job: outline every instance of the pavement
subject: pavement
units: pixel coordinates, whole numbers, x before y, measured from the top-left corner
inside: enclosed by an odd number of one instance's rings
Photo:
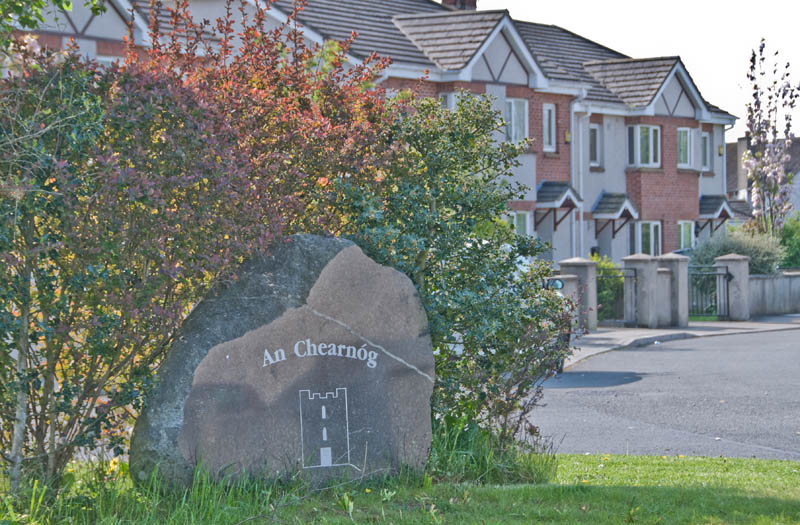
[[[573,344],[576,348],[573,353],[565,362],[565,370],[577,363],[595,355],[611,351],[639,347],[671,341],[694,338],[791,330],[800,330],[800,313],[783,315],[762,317],[743,322],[721,321],[690,322],[687,328],[664,328],[658,329],[636,328],[602,327],[575,340]]]
[[[545,382],[542,403],[528,416],[543,437],[551,439],[558,452],[579,454],[674,455],[718,457],[751,457],[800,461],[800,399],[797,388],[800,375],[800,332],[780,329],[781,325],[797,326],[793,319],[786,322],[764,323],[745,333],[729,334],[715,330],[709,332],[719,337],[699,337],[607,352],[582,361]]]

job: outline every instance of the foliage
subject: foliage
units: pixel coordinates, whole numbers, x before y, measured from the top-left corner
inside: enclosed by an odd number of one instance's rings
[[[373,152],[385,113],[380,98],[363,87],[374,74],[369,65],[343,70],[345,48],[307,48],[289,23],[266,31],[263,11],[240,27],[243,52],[233,56],[233,20],[218,21],[220,39],[211,44],[187,35],[187,23],[162,36],[153,22],[154,49],[130,53],[126,64],[102,70],[73,56],[38,51],[33,45],[16,49],[13,74],[0,85],[0,261],[9,283],[0,293],[0,446],[3,460],[10,463],[12,488],[18,488],[22,463],[31,476],[54,486],[77,448],[106,444],[116,453],[123,452],[130,412],[137,409],[155,366],[176,334],[184,317],[213,284],[235,277],[234,269],[244,257],[263,250],[289,229],[323,225],[330,212],[318,197],[324,178],[351,174],[358,181],[384,158]],[[185,1],[172,16],[185,16]],[[322,56],[326,67],[312,67]]]
[[[785,65],[779,77],[778,53],[774,53],[775,61],[771,66],[766,63],[765,42],[762,38],[758,51],[752,52],[747,78],[751,85],[752,101],[746,105],[747,117],[747,134],[749,145],[743,160],[751,190],[751,199],[753,210],[752,227],[759,232],[778,236],[791,209],[792,173],[786,171],[790,158],[789,152],[793,138],[791,112],[800,93],[800,85],[791,85],[789,63]]]
[[[787,220],[781,232],[781,236],[780,245],[785,249],[785,254],[781,266],[785,268],[796,268],[800,267],[800,214],[796,214]]]
[[[16,29],[31,30],[36,29],[44,20],[43,14],[47,8],[60,9],[66,11],[72,11],[72,0],[0,0],[0,56],[3,50],[7,50],[12,43],[11,32]],[[98,15],[105,11],[104,0],[86,0],[85,5],[90,8],[93,14]]]
[[[714,258],[729,254],[738,254],[750,257],[750,274],[772,274],[776,272],[779,264],[783,257],[784,251],[777,239],[768,235],[738,230],[732,230],[726,235],[716,235],[708,239],[691,252],[691,265],[714,265]]]
[[[563,298],[554,291],[542,289],[551,269],[546,263],[532,258],[544,248],[533,238],[515,235],[500,218],[508,201],[519,197],[522,188],[508,179],[522,145],[495,142],[492,135],[503,128],[488,98],[462,94],[455,110],[449,111],[432,98],[398,103],[405,114],[393,123],[390,139],[403,147],[375,185],[358,184],[346,177],[335,179],[333,197],[344,218],[343,232],[353,238],[373,259],[404,271],[415,282],[427,312],[436,359],[435,418],[451,427],[465,421],[474,421],[486,428],[496,428],[500,442],[507,445],[527,429],[526,417],[541,396],[540,383],[552,374],[568,350],[559,335],[569,330],[570,310]],[[520,261],[532,261],[521,267]]]
[[[13,513],[0,497],[0,522],[23,523],[123,523],[135,525],[151,525],[259,523],[450,523],[570,523],[614,524],[625,523],[705,523],[800,524],[800,475],[795,461],[707,457],[559,454],[557,475],[547,484],[510,484],[435,482],[427,484],[418,477],[389,478],[344,484],[325,490],[313,490],[298,484],[278,485],[259,482],[219,484],[199,473],[190,490],[171,492],[157,485],[134,488],[121,465],[99,464],[76,470],[72,486],[40,506],[31,492]],[[340,504],[345,494],[352,505],[352,519]]]
[[[619,309],[617,303],[624,300],[624,276],[619,267],[607,256],[601,256],[594,254],[590,259],[596,263],[597,281],[598,320],[612,320],[616,318]]]

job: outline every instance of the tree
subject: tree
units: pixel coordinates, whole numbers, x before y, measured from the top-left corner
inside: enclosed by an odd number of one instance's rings
[[[800,94],[800,85],[791,84],[788,63],[781,69],[777,62],[778,51],[773,56],[775,61],[768,65],[763,38],[757,51],[752,52],[747,78],[751,85],[752,101],[747,104],[747,136],[750,144],[742,159],[750,185],[753,219],[751,225],[755,230],[775,236],[779,235],[785,220],[792,207],[790,199],[793,174],[786,171],[790,158],[789,151],[793,139],[791,110],[795,107],[797,98]]]
[[[569,328],[570,308],[558,294],[542,287],[551,270],[545,262],[530,259],[543,249],[542,243],[525,236],[517,236],[501,219],[509,200],[520,198],[523,187],[511,182],[510,172],[524,144],[497,143],[493,138],[503,127],[488,98],[462,95],[454,111],[442,107],[436,99],[418,99],[407,105],[401,100],[396,103],[401,112],[394,122],[389,140],[402,146],[391,165],[382,171],[379,183],[371,185],[359,184],[346,177],[336,179],[330,194],[345,218],[342,230],[376,260],[404,271],[415,282],[428,315],[436,360],[437,381],[434,392],[434,416],[452,427],[476,422],[497,433],[505,446],[515,442],[539,398],[541,381],[550,376],[568,350],[558,337]]]
[[[38,28],[40,23],[44,22],[43,12],[50,7],[67,11],[72,11],[72,0],[0,0],[0,51],[8,49],[11,41],[11,34],[14,29],[33,30]],[[98,15],[106,10],[104,0],[86,0],[84,5],[90,8],[94,15]]]
[[[183,318],[217,281],[236,278],[235,269],[244,258],[262,252],[286,232],[309,225],[322,229],[331,211],[319,197],[327,177],[351,176],[360,181],[384,160],[378,146],[386,117],[381,98],[364,87],[374,75],[371,65],[344,70],[344,46],[307,48],[290,22],[269,30],[262,11],[242,24],[239,54],[230,47],[234,37],[231,18],[218,21],[219,35],[199,53],[205,37],[188,25],[175,24],[171,34],[161,34],[152,26],[156,46],[141,53],[132,49],[125,64],[103,70],[72,55],[39,50],[33,45],[14,48],[12,74],[0,84],[0,265],[9,284],[0,291],[0,451],[10,468],[13,487],[17,491],[23,471],[55,487],[75,449],[105,444],[118,454],[125,450],[125,424],[139,405],[156,366],[178,332]],[[185,16],[185,1],[172,16]]]

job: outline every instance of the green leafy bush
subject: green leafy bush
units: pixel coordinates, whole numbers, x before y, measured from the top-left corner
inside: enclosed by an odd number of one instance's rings
[[[391,139],[403,146],[378,185],[357,184],[345,176],[336,181],[336,206],[345,216],[346,232],[375,260],[402,270],[415,282],[428,315],[436,362],[437,381],[434,392],[434,416],[454,428],[462,421],[471,421],[497,431],[500,442],[510,445],[527,429],[526,416],[536,405],[541,395],[541,382],[556,371],[569,346],[559,335],[570,329],[570,303],[543,284],[552,271],[548,263],[532,258],[545,247],[532,237],[518,236],[500,220],[507,202],[521,197],[522,188],[510,182],[510,172],[523,145],[495,142],[493,135],[503,125],[488,98],[463,95],[452,112],[433,99],[414,100],[392,127]],[[523,272],[519,262],[530,261]]]
[[[784,256],[784,251],[777,238],[765,234],[744,232],[740,230],[734,230],[725,235],[717,235],[707,240],[696,248],[691,255],[691,265],[713,265],[715,258],[729,254],[738,254],[750,257],[750,274],[771,274],[775,273]]]
[[[784,225],[781,235],[780,245],[785,249],[785,254],[781,263],[781,267],[792,268],[800,267],[800,214],[796,214],[788,219]]]
[[[624,300],[624,276],[619,267],[607,256],[592,255],[591,259],[597,264],[596,269],[598,278],[597,285],[598,321],[615,319],[617,316],[618,307],[617,303]]]

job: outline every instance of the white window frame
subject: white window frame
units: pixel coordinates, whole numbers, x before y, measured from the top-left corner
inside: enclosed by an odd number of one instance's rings
[[[526,211],[508,211],[505,215],[505,221],[512,229],[513,233],[520,235],[519,231],[517,229],[517,221],[519,217],[524,217],[525,223],[525,236],[529,236],[533,235],[533,216],[532,212]]]
[[[679,240],[679,249],[683,250],[690,249],[694,248],[696,243],[695,230],[695,222],[688,220],[678,220]],[[689,230],[690,234],[690,246],[684,246],[683,240],[683,233],[682,229],[688,225]]]
[[[708,132],[701,132],[701,169],[704,171],[710,171],[712,162],[712,149],[711,134]]]
[[[660,221],[640,221],[636,223],[635,238],[635,253],[646,253],[652,256],[657,256],[661,255],[662,239],[662,226]],[[650,241],[649,252],[645,252],[642,245],[642,229],[643,225],[649,225],[651,234]],[[654,225],[658,226],[657,236],[652,235]]]
[[[555,104],[545,103],[542,107],[542,111],[543,133],[542,137],[543,149],[544,152],[555,152],[557,143],[557,129],[556,108]]]
[[[649,167],[656,168],[661,166],[661,157],[662,153],[661,140],[662,135],[660,126],[652,125],[632,125],[627,127],[627,158],[628,166],[641,167]],[[647,162],[643,162],[641,158],[641,145],[642,131],[645,129],[649,130],[649,149],[651,153],[650,157]],[[631,159],[631,133],[633,133],[633,155]],[[655,150],[656,155],[652,155]],[[652,131],[656,131],[655,135]]]
[[[602,137],[602,125],[598,124],[589,124],[589,138],[588,142],[589,150],[589,167],[600,167],[602,164],[602,154],[603,150]],[[591,138],[592,131],[596,131],[595,145],[596,149],[595,156],[596,158],[592,161]]]
[[[452,111],[456,109],[457,101],[457,92],[441,92],[438,96],[440,102],[442,106]]]
[[[693,131],[691,128],[679,127],[676,134],[676,152],[677,166],[680,168],[691,168],[693,165]],[[686,161],[681,163],[680,152],[681,134],[685,134],[686,138]]]
[[[513,141],[513,138],[518,127],[522,129],[523,134],[520,140],[526,140],[529,136],[528,100],[519,98],[506,98],[504,106],[506,110],[506,128],[505,133],[507,141]],[[524,122],[522,123],[517,122],[516,115],[517,114],[516,107],[518,105],[522,105],[524,109],[523,114],[525,115]]]

